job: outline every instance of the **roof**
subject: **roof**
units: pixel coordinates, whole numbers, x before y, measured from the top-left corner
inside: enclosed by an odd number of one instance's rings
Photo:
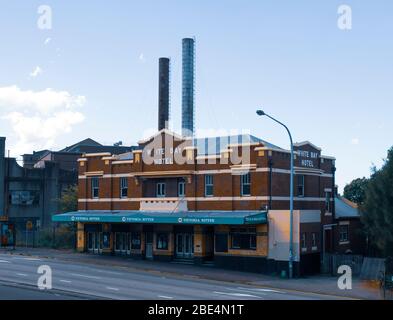
[[[79,152],[79,147],[82,146],[102,146],[101,144],[90,138],[86,138],[88,139],[85,139],[72,145],[61,150],[59,151],[62,152]]]
[[[249,134],[241,134],[237,135],[233,135],[215,137],[195,138],[192,144],[198,148],[198,155],[208,155],[219,154],[221,150],[228,148],[228,145],[233,144],[259,143],[261,143],[265,146],[270,148],[281,149],[281,148],[266,141]]]
[[[360,213],[357,205],[349,200],[340,196],[336,196],[335,199],[335,214],[336,218],[340,219],[341,218],[358,218],[360,217]]]
[[[86,211],[76,211],[52,216],[52,221],[57,222],[95,222],[104,223],[108,222],[113,223],[138,223],[193,224],[208,224],[212,225],[227,224],[231,225],[254,224],[263,224],[267,223],[267,213],[264,211],[189,211],[185,212],[139,211],[113,211],[90,210]]]

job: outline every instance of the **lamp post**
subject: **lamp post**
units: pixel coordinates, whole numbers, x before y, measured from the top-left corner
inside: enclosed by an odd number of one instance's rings
[[[290,160],[290,229],[289,250],[289,260],[288,264],[289,270],[289,278],[293,278],[293,187],[294,165],[294,159],[293,142],[291,134],[287,126],[273,117],[261,110],[257,110],[256,113],[260,116],[265,116],[269,118],[279,124],[283,126],[286,130],[289,136],[290,142],[290,149],[291,153]]]

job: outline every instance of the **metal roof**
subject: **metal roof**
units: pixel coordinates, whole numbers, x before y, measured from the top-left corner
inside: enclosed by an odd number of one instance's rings
[[[360,213],[356,205],[348,200],[344,198],[338,196],[336,197],[335,198],[335,214],[336,218],[356,218],[360,217]]]

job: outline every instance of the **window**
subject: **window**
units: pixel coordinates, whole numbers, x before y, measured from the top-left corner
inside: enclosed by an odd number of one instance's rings
[[[256,248],[256,229],[254,228],[232,228],[231,231],[231,248],[234,249],[255,250]]]
[[[10,205],[27,206],[38,205],[39,203],[40,194],[39,191],[10,191],[9,200]]]
[[[180,197],[184,197],[185,195],[185,183],[184,181],[180,181],[178,184],[178,196]]]
[[[304,184],[305,179],[304,175],[300,175],[298,176],[297,177],[297,193],[298,197],[304,197],[305,193]]]
[[[161,183],[157,183],[156,188],[156,196],[159,197],[165,197],[165,183],[159,182]]]
[[[205,196],[213,196],[213,176],[211,175],[205,175]]]
[[[157,236],[157,241],[156,248],[159,250],[168,250],[168,233],[158,233]]]
[[[303,249],[307,250],[307,244],[306,233],[302,233],[301,236],[301,246],[303,252]]]
[[[121,177],[120,180],[120,197],[123,198],[127,198],[128,194],[128,181],[126,177]]]
[[[314,231],[311,235],[312,247],[314,249],[318,248],[317,247],[317,235]]]
[[[141,234],[138,232],[132,232],[131,235],[131,249],[137,249],[137,250],[141,249]]]
[[[92,198],[94,199],[99,198],[99,181],[98,177],[93,177],[91,180],[92,194]]]
[[[340,225],[339,230],[339,241],[342,242],[347,242],[349,239],[348,235],[349,233],[349,226],[347,225]]]
[[[326,195],[325,200],[325,212],[327,213],[331,213],[331,192],[326,192],[325,197]]]
[[[244,196],[248,196],[252,193],[250,192],[251,186],[251,182],[250,173],[248,173],[241,176],[241,195]]]

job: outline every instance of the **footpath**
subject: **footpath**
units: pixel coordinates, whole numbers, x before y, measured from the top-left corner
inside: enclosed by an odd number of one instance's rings
[[[205,266],[187,265],[174,263],[142,260],[137,260],[129,257],[115,256],[106,256],[81,253],[77,253],[73,250],[63,250],[36,248],[18,248],[13,250],[0,249],[0,254],[7,254],[52,259],[63,261],[87,264],[125,268],[131,271],[141,271],[176,277],[196,278],[245,284],[266,288],[323,294],[356,299],[363,299],[372,300],[381,299],[381,294],[378,285],[374,282],[363,280],[356,278],[352,280],[352,290],[339,290],[337,283],[338,277],[321,275],[311,276],[293,279],[285,279],[275,276],[219,269],[209,266]]]

